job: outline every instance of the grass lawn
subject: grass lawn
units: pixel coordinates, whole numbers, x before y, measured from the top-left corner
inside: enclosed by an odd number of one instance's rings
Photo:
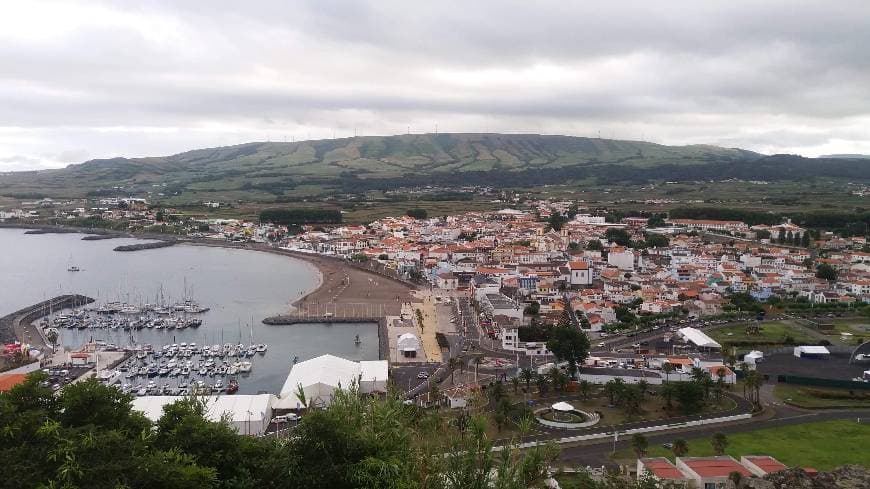
[[[865,407],[870,408],[870,391],[863,391],[859,390],[853,391],[857,396],[849,396],[849,389],[824,388],[784,384],[776,384],[774,392],[777,398],[781,400],[797,406],[810,409],[817,408],[842,408]],[[851,397],[849,398],[828,398],[817,395],[819,393],[829,393],[835,395],[839,394]]]
[[[784,321],[773,321],[769,322],[762,322],[759,334],[746,334],[746,324],[740,324],[726,327],[712,331],[709,333],[712,338],[721,343],[737,342],[747,344],[757,340],[760,344],[773,344],[784,343],[786,337],[791,337],[796,343],[816,343],[817,339],[807,333],[803,328]]]
[[[850,420],[836,420],[773,428],[728,435],[729,444],[725,452],[738,460],[741,455],[764,454],[772,456],[789,466],[813,467],[819,470],[828,470],[847,464],[870,465],[870,424],[860,424]],[[689,456],[707,456],[714,455],[709,438],[689,440]],[[663,456],[673,460],[673,453],[657,444],[649,449],[647,456]],[[613,459],[625,461],[635,459],[632,449],[618,450]],[[681,436],[675,433],[675,439]]]

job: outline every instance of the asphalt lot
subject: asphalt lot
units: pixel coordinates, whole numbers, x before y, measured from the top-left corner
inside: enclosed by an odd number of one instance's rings
[[[764,374],[769,376],[771,381],[775,383],[777,375],[788,375],[821,378],[844,380],[850,380],[855,377],[860,377],[867,366],[860,364],[849,364],[850,353],[833,353],[827,358],[799,358],[790,353],[776,353],[769,355],[765,355],[764,361],[758,364],[758,370]]]
[[[417,376],[421,371],[425,371],[431,374],[438,368],[438,363],[416,363],[414,364],[402,364],[391,367],[390,372],[390,377],[395,383],[398,389],[402,391],[408,391],[421,384],[427,382],[427,379],[418,379]]]

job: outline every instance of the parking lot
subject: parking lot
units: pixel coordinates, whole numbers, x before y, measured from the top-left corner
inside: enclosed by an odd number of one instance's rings
[[[849,364],[850,354],[833,352],[826,358],[797,358],[790,351],[765,355],[764,359],[758,366],[758,370],[769,377],[774,382],[778,375],[786,375],[843,380],[850,380],[856,377],[860,377],[867,366],[855,363]]]
[[[42,369],[49,377],[43,385],[51,388],[55,391],[68,384],[92,369],[90,366],[73,366],[69,367],[48,368]]]

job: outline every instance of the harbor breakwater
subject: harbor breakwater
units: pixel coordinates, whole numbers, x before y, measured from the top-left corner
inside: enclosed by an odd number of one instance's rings
[[[21,333],[26,326],[35,321],[48,315],[52,312],[81,306],[92,303],[95,299],[82,295],[73,294],[69,295],[61,295],[48,300],[37,303],[19,310],[0,318],[0,340],[4,343],[11,343],[17,341],[26,342],[26,338],[21,338]],[[39,335],[44,345],[45,341],[40,330]],[[33,327],[38,330],[38,327]]]
[[[121,252],[130,252],[142,250],[156,249],[168,247],[175,245],[178,242],[174,240],[165,240],[156,242],[148,243],[141,243],[129,245],[124,245],[115,247],[112,251]]]

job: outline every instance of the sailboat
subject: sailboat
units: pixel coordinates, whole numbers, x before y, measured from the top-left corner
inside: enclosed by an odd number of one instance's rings
[[[76,266],[72,264],[73,258],[72,260],[72,255],[70,255],[69,262],[70,263],[67,269],[67,271],[72,272],[77,272],[81,271],[80,267]]]

